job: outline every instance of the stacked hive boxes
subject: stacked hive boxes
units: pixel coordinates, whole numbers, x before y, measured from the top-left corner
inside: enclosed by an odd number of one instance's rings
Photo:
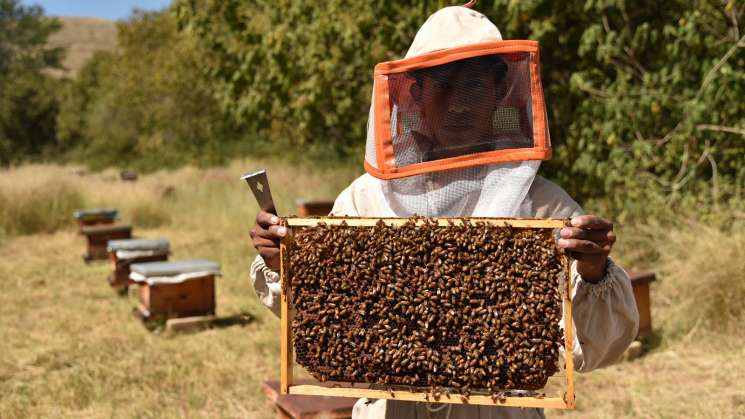
[[[138,310],[142,318],[148,320],[162,320],[198,316],[210,316],[215,314],[215,293],[214,278],[220,275],[220,266],[215,262],[203,260],[191,260],[168,262],[170,243],[164,239],[132,239],[132,226],[114,223],[120,217],[117,209],[83,209],[74,212],[74,217],[78,221],[81,234],[85,235],[87,242],[87,253],[84,257],[86,262],[108,258],[112,261],[113,269],[107,280],[110,286],[124,294],[130,285],[138,285]]]

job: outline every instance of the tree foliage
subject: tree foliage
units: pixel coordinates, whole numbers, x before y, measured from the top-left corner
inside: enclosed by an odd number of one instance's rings
[[[106,69],[113,57],[113,53],[106,51],[98,51],[88,60],[78,73],[76,79],[69,82],[59,91],[60,111],[57,117],[56,126],[58,140],[62,149],[69,149],[82,146],[86,143],[88,138],[86,130],[87,122],[99,93]]]
[[[154,168],[219,157],[212,150],[229,135],[226,119],[220,111],[199,69],[200,63],[190,38],[178,33],[173,16],[168,12],[135,12],[129,20],[118,23],[118,49],[110,53],[100,53],[85,65],[78,78],[64,93],[62,108],[58,122],[60,141],[75,147],[77,156],[95,167],[130,165]]]
[[[58,102],[55,95],[60,82],[41,73],[32,71],[24,72],[17,70],[0,79],[0,165],[31,158],[42,157],[55,147],[55,123],[58,110]]]
[[[39,69],[59,66],[63,51],[59,48],[49,48],[46,44],[48,36],[59,30],[61,26],[58,20],[44,17],[42,8],[38,6],[22,6],[18,0],[0,0],[0,76],[6,74],[15,68],[32,69]]]
[[[59,66],[62,50],[45,46],[48,36],[60,28],[58,21],[44,17],[42,9],[37,6],[21,6],[19,2],[14,0],[0,0],[0,165],[27,158],[42,156],[55,142],[55,121],[58,108],[55,92],[59,83],[42,73],[43,69]]]
[[[551,129],[560,146],[551,168],[553,175],[578,196],[603,201],[603,206],[623,214],[627,209],[644,210],[652,193],[663,196],[665,205],[688,199],[713,204],[741,197],[745,173],[745,102],[739,99],[745,92],[745,7],[742,2],[711,0],[650,2],[621,0],[590,0],[579,2],[528,1],[502,6],[495,4],[488,9],[492,16],[508,16],[507,33],[541,40],[544,73],[552,115]]]
[[[651,196],[662,196],[666,204],[692,198],[698,202],[721,202],[741,196],[745,173],[742,154],[745,150],[745,25],[745,4],[734,0],[675,0],[653,3],[636,0],[575,0],[560,2],[545,0],[496,0],[479,2],[476,8],[498,25],[506,39],[537,39],[541,44],[543,79],[550,111],[550,123],[556,158],[543,170],[581,200],[620,214],[642,208]],[[420,0],[373,2],[362,0],[299,2],[288,0],[181,0],[175,5],[181,27],[194,36],[207,53],[204,61],[208,77],[214,82],[216,98],[235,117],[251,124],[280,146],[322,147],[361,154],[370,97],[373,64],[403,56],[416,31],[430,13],[447,4]]]
[[[369,108],[373,65],[377,62],[397,57],[412,38],[419,23],[438,6],[416,1],[381,2],[332,0],[323,2],[300,2],[289,0],[211,1],[184,1],[177,3],[176,10],[183,28],[197,39],[209,54],[205,62],[208,74],[215,83],[217,97],[226,110],[238,120],[247,123],[284,147],[300,145],[307,149],[316,146],[343,153],[361,150],[360,140],[366,131],[365,121]]]

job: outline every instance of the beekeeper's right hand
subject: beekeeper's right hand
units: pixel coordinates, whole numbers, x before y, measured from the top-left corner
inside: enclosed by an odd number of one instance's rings
[[[280,270],[279,244],[280,238],[287,234],[287,228],[279,225],[280,218],[271,213],[261,210],[256,217],[256,222],[254,226],[250,231],[250,235],[254,246],[262,257],[269,268],[276,272]]]

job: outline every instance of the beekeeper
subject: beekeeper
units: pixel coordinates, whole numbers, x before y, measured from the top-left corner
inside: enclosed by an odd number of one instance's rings
[[[483,15],[466,7],[447,7],[430,16],[418,32],[404,59],[378,64],[375,69],[373,95],[368,126],[364,174],[340,193],[330,214],[371,217],[452,216],[571,218],[571,227],[562,228],[557,244],[575,257],[572,266],[574,337],[574,364],[577,371],[584,372],[608,365],[618,359],[637,334],[638,316],[628,275],[608,257],[616,238],[612,223],[596,215],[584,215],[581,207],[560,187],[536,174],[541,161],[551,158],[551,149],[540,77],[538,45],[530,41],[503,41],[498,28]],[[543,410],[360,399],[355,406],[353,418],[543,418]],[[278,225],[278,217],[261,211],[250,234],[259,255],[251,265],[251,279],[259,299],[278,315],[280,288],[278,244],[286,229]]]

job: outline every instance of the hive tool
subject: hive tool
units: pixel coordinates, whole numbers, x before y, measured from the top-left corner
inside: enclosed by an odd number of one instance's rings
[[[271,213],[277,215],[276,208],[271,193],[265,169],[262,169],[257,171],[243,175],[241,179],[246,181],[250,188],[261,209]]]

